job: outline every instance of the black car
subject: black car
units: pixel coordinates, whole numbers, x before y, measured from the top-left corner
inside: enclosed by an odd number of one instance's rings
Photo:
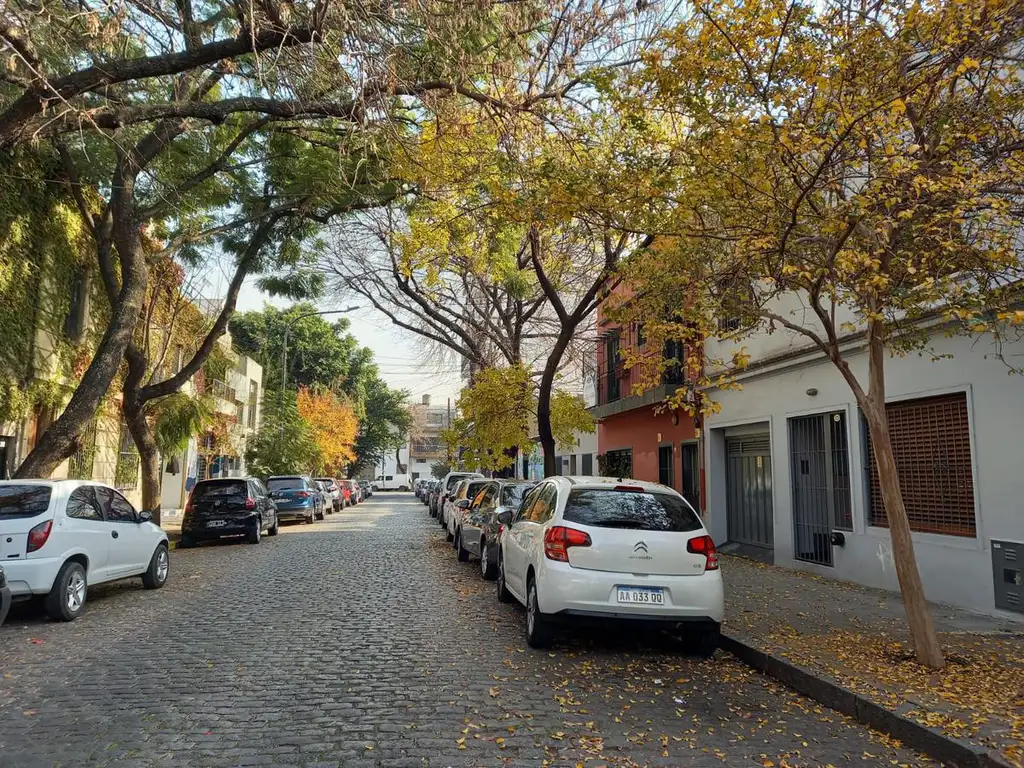
[[[249,543],[259,544],[264,529],[271,536],[278,535],[279,525],[276,504],[270,497],[264,484],[257,477],[201,480],[195,485],[190,495],[183,517],[181,547],[193,546],[199,542],[233,536],[244,536]]]
[[[6,580],[4,569],[0,565],[0,627],[3,624],[10,607],[12,599],[11,592]]]
[[[501,479],[491,481],[480,490],[467,509],[463,510],[459,532],[455,544],[459,561],[467,561],[471,555],[479,557],[483,579],[490,580],[496,579],[498,564],[498,536],[501,525],[497,518],[504,511],[514,511],[518,509],[526,493],[538,483],[533,481]]]

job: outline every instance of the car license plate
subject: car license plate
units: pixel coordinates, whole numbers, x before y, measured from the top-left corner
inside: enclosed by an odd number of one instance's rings
[[[619,604],[657,605],[664,605],[664,590],[660,588],[653,588],[622,586],[617,586],[617,600]]]
[[[223,527],[226,525],[226,521],[222,520],[210,520],[207,525],[211,528]]]

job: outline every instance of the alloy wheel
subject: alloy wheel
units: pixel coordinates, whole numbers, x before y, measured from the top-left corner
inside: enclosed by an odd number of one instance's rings
[[[163,548],[161,548],[157,555],[156,574],[158,582],[162,583],[167,579],[169,568],[169,556],[167,550]]]
[[[84,578],[80,573],[76,572],[71,575],[68,583],[66,593],[66,602],[68,609],[72,612],[76,612],[81,609],[85,599],[86,587],[86,583]]]

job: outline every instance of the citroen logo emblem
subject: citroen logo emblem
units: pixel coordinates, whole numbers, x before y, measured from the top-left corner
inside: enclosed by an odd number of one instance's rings
[[[646,553],[648,552],[648,548],[647,544],[643,541],[639,541],[634,547],[634,552],[641,552]]]

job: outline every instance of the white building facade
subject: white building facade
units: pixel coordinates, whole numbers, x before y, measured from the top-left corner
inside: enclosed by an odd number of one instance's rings
[[[707,515],[714,538],[726,549],[760,557],[775,564],[891,590],[898,589],[890,539],[867,434],[854,395],[833,364],[798,338],[779,331],[742,340],[753,361],[738,378],[742,390],[711,390],[706,394],[723,407],[704,421]],[[931,347],[936,356],[885,357],[887,408],[900,478],[912,528],[916,555],[928,599],[987,613],[1024,613],[1024,469],[1019,448],[1024,429],[1024,378],[1009,375],[1006,365],[995,358],[993,338],[948,337],[937,329]],[[867,382],[867,359],[862,341],[848,344],[846,358],[860,381]],[[726,357],[722,342],[711,341],[709,355]],[[1015,352],[1003,345],[1003,355],[1024,354],[1024,342]]]

